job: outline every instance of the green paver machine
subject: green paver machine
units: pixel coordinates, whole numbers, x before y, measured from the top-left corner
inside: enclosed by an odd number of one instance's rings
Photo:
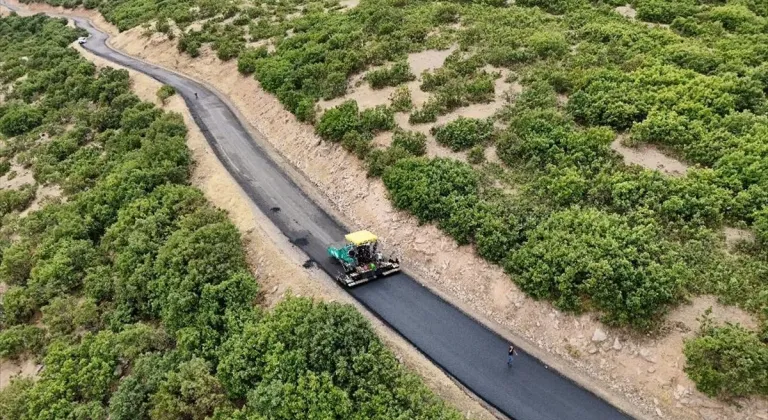
[[[378,250],[378,240],[377,236],[366,230],[350,233],[345,236],[346,243],[336,246],[328,246],[328,254],[342,265],[344,272],[337,275],[337,281],[348,287],[353,287],[375,279],[396,273],[400,271],[400,264],[398,259],[386,258]]]

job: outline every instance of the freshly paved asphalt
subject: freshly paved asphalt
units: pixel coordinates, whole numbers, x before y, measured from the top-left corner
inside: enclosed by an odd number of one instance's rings
[[[521,352],[510,369],[506,364],[508,342],[446,302],[405,274],[399,274],[352,289],[349,293],[409,341],[435,363],[488,403],[509,417],[520,420],[601,419],[625,419],[629,417],[596,396],[545,366],[538,360]],[[158,67],[129,57],[113,50],[106,45],[107,35],[96,29],[85,19],[69,17],[92,35],[84,48],[103,58],[144,73],[165,84],[173,86],[184,99],[197,123],[218,157],[253,201],[285,235],[323,270],[334,276],[338,269],[327,257],[326,246],[340,239],[349,231],[313,202],[250,135],[231,109],[213,92],[199,83]]]

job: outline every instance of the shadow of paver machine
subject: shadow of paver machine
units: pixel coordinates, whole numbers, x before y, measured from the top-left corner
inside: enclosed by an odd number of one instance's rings
[[[378,248],[378,240],[377,236],[366,230],[345,234],[346,242],[328,247],[328,252],[332,258],[340,263],[344,271],[338,274],[336,280],[346,287],[353,287],[366,283],[372,280],[400,272],[400,264],[399,259],[385,258]]]

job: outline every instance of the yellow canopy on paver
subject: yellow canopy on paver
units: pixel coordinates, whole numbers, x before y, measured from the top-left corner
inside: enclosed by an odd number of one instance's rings
[[[363,244],[377,241],[377,236],[370,232],[366,230],[354,232],[346,235],[345,238],[347,241],[355,245],[361,245]]]

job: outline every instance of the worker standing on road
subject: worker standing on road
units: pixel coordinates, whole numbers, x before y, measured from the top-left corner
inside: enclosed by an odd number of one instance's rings
[[[514,360],[514,356],[518,354],[515,348],[511,343],[508,350],[508,357],[507,362],[508,368],[512,364]]]
[[[196,92],[195,91],[194,95],[197,100],[198,98],[198,93]]]

